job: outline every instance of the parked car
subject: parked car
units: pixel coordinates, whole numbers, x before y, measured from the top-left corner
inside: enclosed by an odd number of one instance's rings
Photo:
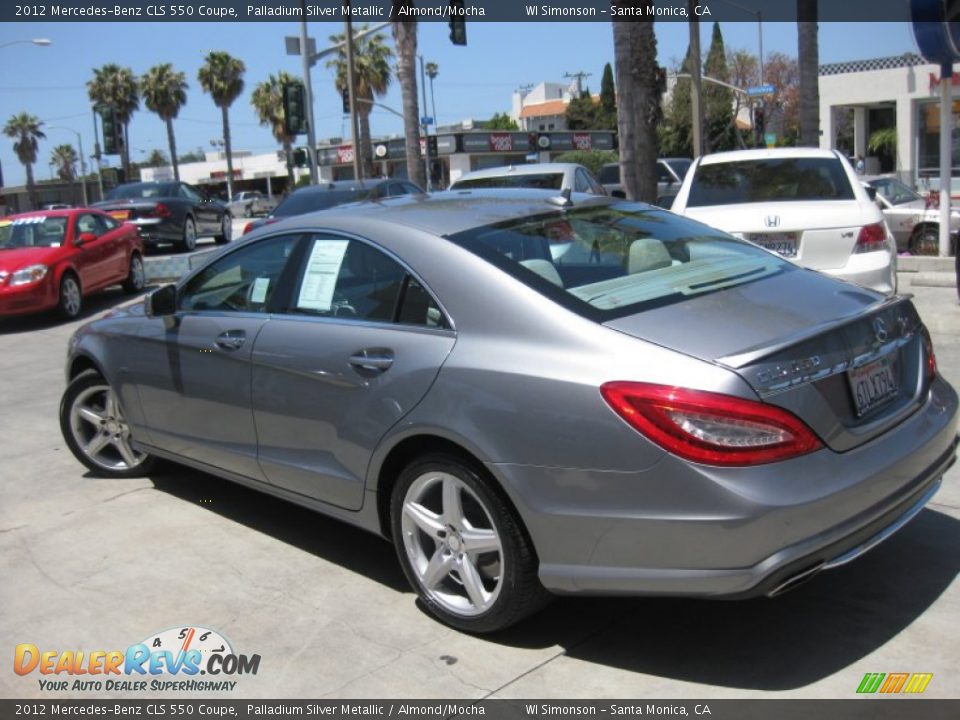
[[[897,245],[898,251],[907,251],[915,255],[937,255],[939,251],[939,239],[940,213],[938,208],[928,208],[925,198],[894,177],[884,176],[861,177],[862,182],[876,191],[876,202],[880,208]],[[950,216],[950,234],[954,248],[960,227],[960,212],[952,210]]]
[[[218,244],[230,242],[232,235],[231,217],[225,205],[202,190],[182,182],[139,182],[120,185],[108,192],[104,200],[91,206],[102,210],[118,220],[132,223],[137,226],[147,247],[153,247],[162,244],[173,244],[183,251],[193,251],[196,247],[198,237],[213,236]]]
[[[243,191],[235,194],[228,204],[228,207],[232,217],[242,217],[249,218],[255,215],[264,215],[268,214],[274,210],[278,203],[276,198],[269,197],[258,191]]]
[[[366,200],[374,200],[412,194],[423,194],[423,190],[412,182],[402,179],[370,179],[361,184],[351,180],[326,183],[299,188],[286,197],[267,217],[255,220],[247,224],[243,231],[244,235],[262,226],[271,224],[287,217],[322,210],[340,205]]]
[[[495,188],[530,188],[577,192],[599,195],[608,194],[585,166],[574,163],[537,163],[525,165],[515,165],[473,171],[462,175],[450,185],[449,190],[457,190]]]
[[[497,631],[535,611],[554,593],[737,597],[777,595],[822,570],[846,563],[898,529],[925,506],[956,457],[958,396],[938,372],[931,340],[908,296],[893,298],[804,270],[761,248],[660,208],[581,194],[564,203],[551,191],[461,191],[356,204],[296,217],[258,231],[145,301],[84,326],[70,340],[60,421],[66,444],[97,476],[130,477],[148,472],[156,457],[174,460],[281,497],[393,539],[400,564],[428,610],[445,623],[473,632]],[[555,222],[573,229],[581,262],[554,263],[548,244]]]
[[[655,205],[669,208],[692,162],[689,158],[662,158],[657,160],[657,169],[658,195]],[[609,163],[602,166],[599,175],[599,180],[609,195],[622,198],[626,197],[621,183],[619,163]]]
[[[55,210],[68,209],[74,206],[66,203],[55,202],[57,203],[48,203],[43,205],[40,209],[45,211],[50,210]]]
[[[725,152],[699,158],[688,173],[672,206],[672,210],[748,240],[800,265],[889,294],[896,291],[896,244],[877,205],[872,201],[850,165],[837,151],[812,148],[779,148]]]
[[[0,218],[0,316],[28,314],[57,308],[65,318],[72,319],[80,314],[84,297],[112,285],[121,284],[128,293],[141,292],[145,283],[142,242],[135,227],[118,221],[99,211],[87,208],[65,210],[37,211]]]

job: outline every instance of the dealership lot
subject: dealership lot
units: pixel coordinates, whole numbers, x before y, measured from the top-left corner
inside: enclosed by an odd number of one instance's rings
[[[0,323],[0,371],[5,379],[0,467],[0,561],[6,570],[0,590],[0,648],[9,660],[17,643],[32,643],[42,650],[123,650],[166,629],[191,626],[215,629],[229,639],[236,653],[262,656],[257,675],[234,676],[237,685],[222,697],[406,698],[565,697],[674,698],[765,697],[852,697],[866,672],[934,673],[924,697],[960,697],[960,631],[955,620],[960,614],[960,468],[951,468],[931,505],[893,539],[846,567],[825,574],[777,600],[719,602],[661,599],[560,599],[544,612],[511,630],[481,639],[439,626],[417,607],[389,544],[373,536],[283,502],[195,471],[168,465],[143,480],[103,480],[90,476],[63,445],[57,420],[67,338],[80,323],[129,300],[117,290],[89,300],[84,320],[65,325],[44,316]],[[903,273],[900,290],[915,293],[918,310],[932,332],[942,374],[960,386],[960,308],[954,287],[912,287]],[[41,690],[37,671],[21,678],[8,665],[0,671],[0,697],[131,697],[121,689],[84,694]]]

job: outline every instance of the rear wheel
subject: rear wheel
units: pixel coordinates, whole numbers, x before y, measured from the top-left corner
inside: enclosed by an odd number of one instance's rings
[[[68,273],[63,276],[60,284],[58,309],[62,316],[69,320],[75,319],[80,313],[82,309],[82,294],[78,280],[75,275]]]
[[[129,294],[133,294],[141,292],[145,285],[145,272],[143,260],[138,253],[133,253],[131,258],[128,276],[126,280],[123,284],[123,290]]]
[[[938,226],[926,225],[915,231],[910,240],[909,245],[910,252],[914,255],[935,256],[939,255],[939,230]]]
[[[149,471],[155,463],[155,458],[134,448],[131,442],[130,430],[115,392],[96,370],[88,370],[75,377],[68,386],[62,398],[60,409],[60,423],[63,436],[70,450],[78,460],[101,477],[126,478],[139,476]]]
[[[401,474],[393,490],[391,506],[392,529],[399,560],[409,581],[430,613],[446,624],[469,632],[493,632],[510,626],[542,607],[550,597],[537,578],[538,563],[533,548],[512,508],[488,484],[488,480],[457,457],[444,454],[431,454],[414,461]]]
[[[221,223],[221,232],[215,238],[215,242],[218,244],[225,244],[230,242],[232,238],[232,216],[228,213],[224,213]]]
[[[183,237],[180,243],[180,249],[187,252],[191,252],[196,249],[197,242],[196,227],[194,220],[188,216],[184,222]]]

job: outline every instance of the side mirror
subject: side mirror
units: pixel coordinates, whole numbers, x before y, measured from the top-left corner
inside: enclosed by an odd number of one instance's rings
[[[93,233],[85,232],[87,233],[81,233],[74,241],[74,246],[78,248],[82,247],[86,244],[96,240],[97,236]]]
[[[149,317],[156,317],[171,316],[176,313],[176,306],[177,294],[175,285],[170,284],[159,288],[146,297],[145,304],[145,314]]]

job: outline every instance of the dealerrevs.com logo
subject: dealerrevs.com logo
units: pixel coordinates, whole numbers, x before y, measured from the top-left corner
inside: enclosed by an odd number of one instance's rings
[[[920,694],[924,692],[933,677],[933,673],[866,673],[856,691],[860,694]]]
[[[167,629],[129,646],[124,650],[72,650],[42,649],[31,643],[17,644],[14,655],[14,672],[20,676],[41,675],[37,680],[42,691],[108,691],[117,692],[158,691],[232,691],[238,682],[227,677],[257,674],[261,658],[259,654],[248,655],[235,653],[230,642],[218,632],[207,628],[193,626]]]

